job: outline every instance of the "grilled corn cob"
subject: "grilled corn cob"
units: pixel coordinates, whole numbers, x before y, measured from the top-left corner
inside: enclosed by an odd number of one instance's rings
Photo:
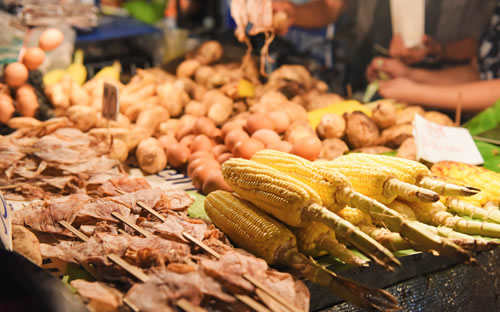
[[[431,168],[431,173],[440,178],[456,183],[471,185],[473,187],[481,189],[481,192],[471,197],[463,197],[459,199],[472,203],[477,206],[482,206],[489,201],[494,201],[500,204],[500,174],[481,167],[455,162],[447,161],[436,163]]]
[[[449,241],[444,240],[421,228],[405,220],[400,214],[378,202],[353,190],[350,184],[344,176],[336,169],[329,166],[323,166],[321,162],[312,162],[297,156],[277,151],[269,150],[263,150],[256,153],[252,158],[253,161],[273,168],[298,180],[317,192],[322,199],[327,202],[327,208],[336,211],[347,205],[358,208],[381,220],[391,231],[397,232],[417,246],[419,246],[419,250],[434,250],[439,251],[443,255],[463,257],[468,257],[468,255],[463,249]],[[337,230],[338,238],[343,238]],[[387,180],[387,174],[383,177]],[[324,162],[328,164],[333,162]],[[347,237],[347,241],[351,242]]]
[[[437,226],[429,225],[424,223],[420,223],[420,225],[435,234],[445,238],[451,239],[453,242],[462,247],[469,250],[485,250],[497,245],[496,242],[484,240],[484,239],[457,232],[450,228],[445,226]],[[389,207],[399,212],[410,220],[417,220],[417,217],[412,208],[407,204],[403,202],[396,200],[389,205]]]
[[[296,236],[299,249],[301,252],[309,256],[316,257],[328,254],[337,258],[345,263],[359,266],[363,266],[367,265],[367,261],[361,258],[345,247],[345,245],[337,241],[334,231],[320,222],[312,222],[301,228],[295,228],[293,231]]]
[[[286,226],[257,208],[225,191],[214,191],[205,198],[205,208],[208,215],[215,225],[226,233],[233,242],[258,256],[263,258],[271,265],[286,265],[294,269],[313,282],[329,288],[335,294],[352,303],[365,308],[374,308],[381,311],[390,311],[398,309],[397,302],[395,298],[384,290],[368,288],[341,277],[330,271],[324,269],[299,252],[297,248],[295,236]]]
[[[447,208],[441,201],[433,203],[408,203],[415,213],[415,214],[420,221],[425,223],[437,226],[445,226],[462,233],[500,238],[500,226],[499,224],[480,221],[468,220],[458,216],[453,215],[447,211]]]
[[[391,252],[360,230],[334,213],[323,207],[320,196],[307,185],[270,167],[253,161],[240,158],[232,158],[223,163],[222,171],[225,180],[237,194],[286,224],[295,227],[304,227],[314,221],[320,222],[333,229],[337,235],[342,236],[355,247],[378,263],[391,269],[400,263]]]
[[[367,154],[355,153],[339,157],[332,161],[321,161],[315,162],[320,166],[336,170],[345,175],[355,190],[378,201],[387,204],[393,201],[399,196],[411,201],[429,201],[431,202],[439,200],[439,195],[434,192],[414,185],[417,181],[415,176],[396,167],[391,167],[384,164],[373,161]],[[414,166],[416,172],[423,171],[419,166]]]

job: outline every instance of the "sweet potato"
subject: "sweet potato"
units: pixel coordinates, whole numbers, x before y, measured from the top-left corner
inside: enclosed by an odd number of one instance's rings
[[[176,70],[176,74],[178,78],[184,77],[188,78],[194,75],[194,74],[200,65],[201,65],[199,61],[195,59],[188,59],[179,64],[179,65]]]
[[[402,143],[406,139],[413,136],[413,126],[408,123],[404,124],[398,124],[389,128],[385,129],[382,133],[378,141],[378,145],[383,145],[395,148],[399,147]]]
[[[163,149],[157,139],[151,137],[141,141],[137,147],[136,153],[136,157],[138,161],[140,168],[147,173],[152,174],[156,173],[164,169],[167,163],[167,158]]]
[[[14,129],[27,128],[31,128],[39,126],[43,123],[34,118],[30,117],[15,117],[8,120],[7,124],[10,128]]]
[[[407,158],[408,159],[412,160],[416,160],[416,146],[415,141],[413,137],[410,137],[405,140],[402,143],[399,148],[397,152],[397,157]]]
[[[156,136],[167,135],[171,134],[175,136],[175,134],[180,125],[180,119],[171,118],[166,121],[162,122],[157,128]]]
[[[115,159],[121,162],[125,162],[128,156],[129,151],[128,146],[125,141],[118,139],[113,139],[110,152],[109,155],[110,158]]]
[[[212,40],[203,43],[197,50],[195,55],[195,59],[199,61],[201,64],[206,65],[211,64],[217,61],[222,57],[223,53],[223,49],[221,44],[217,41]]]
[[[179,140],[180,140],[185,136],[189,134],[193,134],[194,132],[194,127],[196,122],[198,118],[194,116],[190,115],[183,115],[180,119],[180,121],[175,135],[178,141]]]
[[[27,117],[34,117],[37,110],[39,106],[38,99],[32,86],[27,84],[20,86],[16,91],[16,109],[22,116]]]
[[[402,124],[409,123],[413,122],[413,120],[416,114],[418,114],[423,117],[425,112],[424,111],[422,107],[418,106],[408,106],[402,110],[397,113],[396,122],[397,125]]]
[[[185,114],[187,114],[195,116],[204,116],[207,114],[208,110],[206,105],[201,102],[193,100],[188,102],[185,108]]]
[[[205,94],[202,103],[208,107],[207,117],[211,119],[217,125],[221,125],[228,120],[231,115],[233,107],[233,101],[228,97],[219,91],[215,90],[211,90]]]
[[[434,111],[429,111],[424,113],[423,117],[429,121],[442,125],[447,126],[454,126],[454,122],[446,115],[442,113]]]

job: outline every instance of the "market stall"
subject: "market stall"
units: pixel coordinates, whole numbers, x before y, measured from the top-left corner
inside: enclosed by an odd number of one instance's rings
[[[12,272],[12,292],[4,296],[6,309],[33,310],[33,300],[43,301],[43,311],[77,310],[100,311],[361,311],[432,310],[451,311],[498,310],[499,285],[500,183],[498,144],[500,101],[461,123],[461,101],[452,113],[389,98],[371,99],[387,78],[381,77],[367,87],[364,101],[350,92],[341,95],[316,75],[306,55],[290,55],[273,64],[273,40],[288,21],[284,12],[273,13],[270,1],[233,1],[230,10],[236,26],[234,34],[192,31],[191,49],[182,39],[184,52],[172,57],[151,57],[147,66],[132,63],[126,54],[100,63],[95,37],[103,28],[74,37],[71,26],[43,26],[26,22],[26,7],[22,10],[23,24],[9,14],[9,25],[23,44],[16,57],[5,62],[0,82],[0,184],[4,249],[0,254],[4,273]],[[162,29],[142,25],[132,36],[141,42],[145,28],[156,34]],[[156,47],[173,48],[161,40],[148,47],[156,55]],[[285,43],[278,38],[274,48],[283,49]],[[106,26],[125,23],[122,16]],[[164,30],[165,36],[174,36],[172,29]],[[127,23],[122,32],[139,22]],[[54,300],[41,300],[40,293]],[[90,52],[93,61],[85,61]]]

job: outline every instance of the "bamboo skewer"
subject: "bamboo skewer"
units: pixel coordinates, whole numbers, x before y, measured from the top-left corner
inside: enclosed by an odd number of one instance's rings
[[[255,311],[260,312],[270,312],[270,310],[256,301],[249,297],[245,295],[235,295],[236,298],[247,305],[255,310]]]
[[[182,309],[187,312],[206,312],[206,310],[200,307],[194,305],[185,299],[181,299],[176,302],[176,305]]]
[[[190,233],[183,232],[182,235],[187,239],[197,245],[208,253],[213,256],[217,259],[220,259],[220,255],[214,250],[205,244],[189,234]]]
[[[149,207],[140,201],[137,201],[136,204],[140,207],[153,215],[161,221],[164,222],[166,222],[166,218],[153,209]],[[118,188],[116,188],[116,191],[121,194],[125,194],[126,193],[122,190]]]
[[[85,242],[88,241],[89,238],[83,233],[74,227],[66,221],[62,220],[58,222],[60,223],[59,224],[68,230],[76,236],[81,240]]]
[[[147,238],[150,237],[151,237],[152,234],[148,232],[136,225],[127,221],[123,216],[116,212],[112,212],[111,215],[115,218],[119,220],[121,222],[129,226],[142,235]]]

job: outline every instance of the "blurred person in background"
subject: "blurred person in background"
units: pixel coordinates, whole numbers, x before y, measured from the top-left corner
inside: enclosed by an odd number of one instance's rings
[[[289,27],[298,26],[307,29],[312,29],[335,23],[335,38],[346,40],[344,53],[349,64],[347,82],[352,86],[353,90],[362,90],[366,87],[365,72],[373,57],[380,55],[382,50],[387,49],[387,54],[398,58],[403,62],[420,66],[429,67],[443,66],[449,63],[464,62],[474,57],[477,44],[477,39],[489,20],[495,1],[491,0],[440,0],[426,1],[426,11],[425,34],[422,47],[411,49],[405,47],[399,34],[393,35],[392,31],[389,0],[311,0],[301,4],[292,1],[273,1],[273,10],[286,12],[289,19]],[[286,30],[283,35],[288,35]]]
[[[493,104],[500,99],[500,0],[496,4],[493,14],[475,49],[477,52],[470,57],[467,64],[435,70],[415,68],[404,64],[403,59],[393,58],[376,58],[372,61],[367,70],[367,78],[372,81],[376,79],[380,71],[392,78],[387,81],[379,81],[379,92],[383,97],[390,98],[400,101],[418,104],[433,107],[438,109],[453,110],[459,105],[466,111],[477,111],[482,110]],[[449,51],[459,54],[463,51]]]

